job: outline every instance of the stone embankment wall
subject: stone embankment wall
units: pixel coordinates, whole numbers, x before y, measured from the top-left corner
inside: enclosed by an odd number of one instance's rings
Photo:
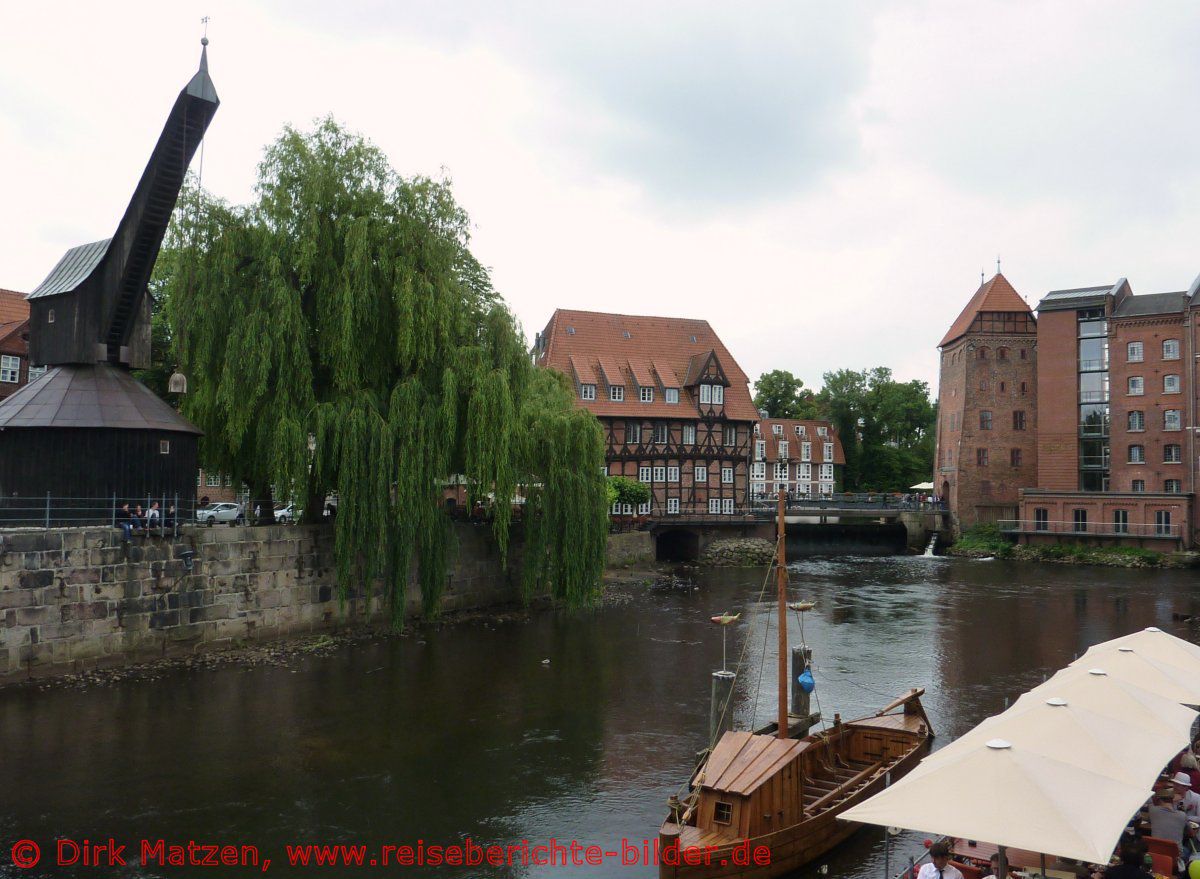
[[[655,560],[655,549],[653,537],[649,531],[635,531],[620,533],[610,533],[607,540],[606,563],[609,568],[650,563]]]
[[[138,538],[126,545],[114,529],[64,529],[0,533],[0,685],[39,676],[63,674],[181,654],[232,647],[248,641],[388,622],[384,603],[378,592],[369,598],[360,588],[344,602],[339,601],[333,565],[333,532],[328,526],[215,527],[189,527],[180,539]],[[519,553],[514,545],[509,568],[503,569],[488,527],[455,523],[451,567],[441,609],[468,609],[519,600]],[[420,613],[420,590],[414,579],[406,592],[406,616]],[[191,571],[184,559],[193,552]]]

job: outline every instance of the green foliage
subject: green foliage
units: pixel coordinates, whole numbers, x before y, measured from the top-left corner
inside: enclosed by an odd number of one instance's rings
[[[995,524],[988,524],[980,523],[963,532],[959,539],[953,546],[954,551],[966,555],[989,555],[1002,558],[1011,556],[1013,548],[1011,541],[1003,535]]]
[[[636,506],[647,502],[651,499],[651,491],[649,486],[639,481],[622,476],[609,476],[608,483],[611,491],[616,491],[616,501],[625,504]]]
[[[823,387],[817,398],[822,417],[829,419],[837,430],[846,458],[844,481],[846,491],[906,491],[911,485],[928,480],[933,471],[935,407],[930,399],[928,385],[923,381],[897,382],[892,377],[890,369],[879,367],[865,371],[842,370],[825,373]]]
[[[168,243],[163,283],[176,354],[191,383],[184,410],[204,431],[202,461],[248,482],[260,498],[274,485],[282,497],[305,498],[306,516],[319,516],[327,492],[337,491],[336,558],[342,595],[355,583],[382,577],[398,619],[410,568],[418,571],[425,612],[434,615],[446,577],[450,525],[440,509],[442,479],[465,473],[473,498],[494,491],[493,529],[502,554],[507,552],[512,499],[523,484],[526,496],[526,587],[549,585],[553,596],[583,604],[598,594],[607,529],[602,434],[594,417],[575,408],[563,383],[532,367],[515,321],[468,248],[468,221],[445,180],[399,178],[375,146],[327,118],[306,134],[289,127],[265,152],[253,205],[231,209],[193,188],[184,194]]]
[[[1021,546],[1015,548],[1015,556],[1024,560],[1074,563],[1126,567],[1156,567],[1164,564],[1164,554],[1138,547],[1113,546],[1109,547],[1094,547],[1071,543]]]
[[[758,409],[766,410],[770,418],[802,419],[809,420],[819,418],[817,398],[813,391],[804,388],[801,380],[788,371],[776,369],[763,374],[755,384],[754,404]]]

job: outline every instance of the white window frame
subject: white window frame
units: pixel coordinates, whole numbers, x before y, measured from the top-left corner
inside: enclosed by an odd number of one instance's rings
[[[734,500],[731,498],[726,498],[721,500],[722,512],[725,515],[732,515],[734,512]]]
[[[799,465],[799,469],[797,475],[797,479],[807,482],[812,481],[812,467],[811,463],[803,463]]]
[[[1129,410],[1127,414],[1127,432],[1144,432],[1145,428],[1145,418],[1143,410]],[[1137,426],[1134,426],[1136,420]]]
[[[753,480],[765,480],[766,476],[766,465],[765,461],[758,461],[751,464],[751,473],[750,478]]]
[[[680,468],[677,466],[667,466],[667,474],[666,481],[670,483],[678,483],[680,480]]]
[[[1144,346],[1142,341],[1132,341],[1127,344],[1127,363],[1138,363],[1144,361]]]
[[[783,426],[780,424],[772,424],[772,431],[773,435],[778,436],[782,436],[783,430]]]
[[[679,404],[679,388],[664,388],[664,399],[667,404]]]
[[[1134,396],[1140,396],[1144,395],[1144,378],[1141,376],[1129,376],[1127,384],[1127,395]]]
[[[27,380],[30,384],[46,373],[49,367],[45,366],[34,366],[32,365],[28,367],[27,374]]]
[[[707,384],[700,384],[700,404],[711,404],[712,400],[712,386]]]
[[[828,462],[834,459],[833,442],[827,442],[823,444],[823,460]]]
[[[817,435],[823,437],[828,435],[828,426],[817,426]]]
[[[653,427],[653,442],[660,445],[668,443],[669,438],[669,426],[664,422],[656,422]]]
[[[796,488],[796,492],[799,497],[807,498],[811,497],[812,490],[810,481],[803,481],[801,482],[797,482]]]
[[[1163,445],[1163,463],[1182,463],[1182,445],[1178,443],[1168,443]],[[1178,450],[1174,457],[1169,457],[1169,450],[1173,449]]]
[[[594,401],[596,398],[596,385],[588,383],[580,385],[580,399],[587,401]]]
[[[1132,464],[1145,464],[1145,446],[1140,444],[1131,444],[1128,449],[1128,458],[1127,463]]]
[[[622,514],[627,515],[632,515],[634,511],[633,505],[628,503],[621,504],[622,510]]]
[[[1145,479],[1135,479],[1131,481],[1131,491],[1134,493],[1145,493]]]
[[[723,405],[723,395],[724,387],[721,385],[712,385],[712,403],[715,405]]]
[[[819,485],[819,494],[823,496],[831,496],[833,492],[833,484],[829,482],[821,482]]]
[[[721,470],[721,482],[724,484],[732,484],[734,481],[734,468],[730,467],[723,467]]]
[[[666,480],[666,466],[654,466],[652,472],[652,481],[655,483],[664,483]]]
[[[1162,360],[1176,360],[1180,359],[1180,340],[1176,339],[1164,339],[1162,343]]]
[[[676,497],[671,497],[666,500],[667,505],[666,510],[667,513],[672,515],[680,513],[680,499]]]
[[[1182,480],[1178,479],[1168,479],[1164,481],[1164,493],[1177,494],[1182,493]]]
[[[795,426],[795,434],[802,437],[806,435],[806,425],[799,424]]]
[[[757,496],[765,496],[765,483],[761,482],[752,483],[751,491],[752,489],[752,495]]]
[[[624,401],[624,385],[609,385],[609,400],[613,402],[620,402]]]
[[[811,461],[811,453],[812,443],[807,441],[801,443],[801,461]]]
[[[625,444],[639,444],[641,441],[641,430],[642,426],[640,422],[625,422]]]
[[[766,440],[756,440],[755,445],[755,460],[761,461],[766,459]]]
[[[723,428],[723,446],[727,447],[734,447],[737,443],[737,430],[736,425],[726,424]]]
[[[9,383],[20,383],[20,375],[21,357],[14,355],[6,355],[0,355],[0,382]]]
[[[212,488],[221,487],[221,475],[218,473],[213,473],[205,472],[205,487]]]
[[[823,482],[830,482],[834,481],[834,474],[833,463],[820,464],[820,480]]]
[[[707,467],[704,465],[697,465],[694,467],[693,478],[695,484],[707,484],[708,479],[707,472]]]
[[[789,442],[786,440],[779,440],[778,445],[778,455],[780,459],[787,459],[789,456]]]
[[[637,509],[638,515],[649,515],[651,511],[651,501],[647,501],[639,504]]]
[[[708,510],[709,514],[720,514],[721,502],[719,498],[710,498],[708,502]]]
[[[773,477],[776,482],[785,481],[789,478],[789,466],[787,462],[775,462],[773,469]]]
[[[653,403],[654,399],[654,387],[641,387],[639,390],[639,401],[642,403]]]
[[[1177,431],[1182,430],[1182,410],[1168,409],[1163,412],[1164,417],[1163,426],[1164,431]]]
[[[645,465],[643,466],[639,466],[638,473],[638,481],[644,483],[651,483],[652,471],[651,466]]]
[[[683,445],[694,445],[696,442],[696,427],[694,423],[685,423],[682,427],[682,441]]]
[[[1175,394],[1181,392],[1181,387],[1180,376],[1177,374],[1167,374],[1163,376],[1163,394]]]

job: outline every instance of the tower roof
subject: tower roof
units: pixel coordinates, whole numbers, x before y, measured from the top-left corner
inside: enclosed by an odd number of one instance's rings
[[[983,312],[1004,312],[1032,314],[1032,310],[1006,278],[999,272],[981,285],[940,342],[938,347],[943,347],[964,335],[969,329],[976,316]]]

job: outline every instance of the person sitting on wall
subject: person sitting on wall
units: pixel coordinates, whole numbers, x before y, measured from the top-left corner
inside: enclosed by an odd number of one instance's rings
[[[154,501],[151,504],[146,516],[146,526],[148,532],[161,527],[161,515],[159,501]]]
[[[917,879],[963,879],[962,873],[955,867],[949,863],[950,855],[950,848],[948,844],[943,842],[937,842],[929,847],[930,862],[923,865],[920,869]]]
[[[145,515],[140,504],[136,504],[134,511],[131,515],[131,525],[134,530],[140,530],[145,528]]]
[[[133,524],[133,519],[129,504],[125,502],[120,509],[117,515],[117,523],[122,530],[123,534],[123,539],[127,542],[131,540]]]
[[[176,532],[177,516],[176,509],[174,504],[170,504],[165,512],[164,521],[164,531],[175,537]]]

